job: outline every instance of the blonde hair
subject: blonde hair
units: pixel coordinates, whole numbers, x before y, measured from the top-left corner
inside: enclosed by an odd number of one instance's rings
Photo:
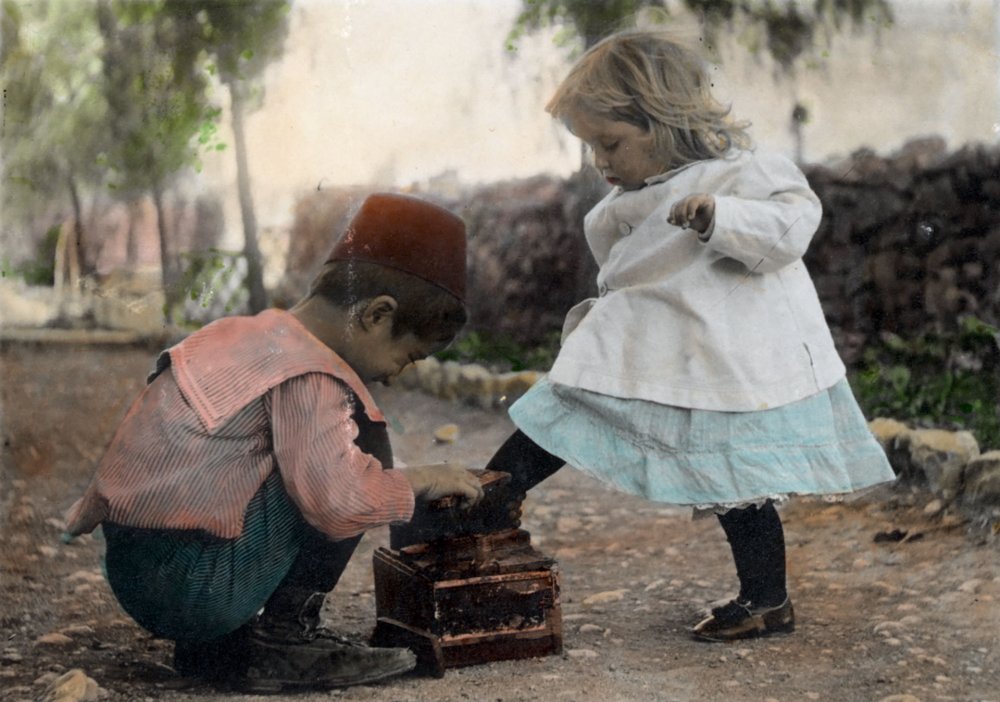
[[[572,112],[582,110],[610,120],[626,122],[652,132],[657,153],[663,157],[668,168],[675,168],[694,161],[723,157],[732,147],[751,148],[751,141],[746,131],[748,124],[735,122],[730,116],[730,108],[717,102],[712,94],[708,65],[698,50],[667,29],[629,29],[612,35],[592,47],[578,60],[546,106],[546,111],[556,118],[565,120]]]

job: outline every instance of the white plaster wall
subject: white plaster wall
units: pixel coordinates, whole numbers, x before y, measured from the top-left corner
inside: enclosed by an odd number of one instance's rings
[[[295,0],[286,56],[267,71],[265,103],[248,120],[253,187],[262,228],[287,226],[293,203],[308,189],[346,184],[405,186],[447,174],[443,180],[471,183],[530,176],[542,172],[567,174],[579,165],[579,145],[544,113],[544,104],[568,66],[566,54],[545,35],[523,41],[516,55],[504,50],[504,40],[519,5],[518,0]],[[804,159],[821,162],[865,146],[887,154],[915,136],[942,135],[953,149],[967,142],[997,142],[1000,119],[999,0],[894,0],[897,23],[881,32],[838,35],[816,65],[800,69],[794,79],[776,80],[769,61],[750,59],[736,38],[723,45],[718,94],[732,101],[736,115],[753,121],[753,135],[760,144],[794,155],[789,118],[796,98],[809,107],[811,119],[804,127]],[[232,150],[210,157],[196,185],[225,193],[227,238],[236,247],[241,241]]]

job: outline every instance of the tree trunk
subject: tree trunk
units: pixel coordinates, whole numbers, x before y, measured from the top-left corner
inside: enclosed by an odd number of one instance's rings
[[[173,310],[176,293],[174,282],[173,267],[168,245],[168,235],[161,187],[157,185],[152,188],[152,196],[156,212],[161,268],[161,279],[165,300],[164,313],[165,321],[169,324],[173,323]]]
[[[142,208],[143,200],[139,199],[132,199],[127,204],[128,227],[126,247],[126,268],[130,273],[135,272],[138,267],[139,255],[139,236],[137,232],[137,223],[140,219],[142,215]]]
[[[267,295],[263,282],[263,270],[257,235],[257,225],[254,211],[247,159],[243,118],[244,102],[240,86],[235,79],[228,83],[231,99],[231,109],[237,167],[238,194],[245,238],[244,253],[248,264],[247,277],[250,313],[256,314],[268,307]]]
[[[71,248],[67,251],[69,268],[69,281],[71,294],[75,296],[80,293],[81,260],[84,239],[83,212],[80,195],[74,178],[70,173],[67,178],[74,213],[73,234],[74,234]]]

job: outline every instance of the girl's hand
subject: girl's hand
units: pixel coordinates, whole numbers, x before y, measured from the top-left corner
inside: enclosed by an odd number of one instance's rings
[[[411,466],[397,469],[408,479],[416,496],[430,501],[452,495],[458,496],[461,506],[469,508],[479,502],[484,493],[478,477],[460,464],[431,464],[433,465]]]
[[[713,196],[708,194],[694,194],[681,199],[672,206],[670,214],[667,219],[668,223],[676,226],[694,229],[700,233],[705,233],[713,221],[715,204]]]

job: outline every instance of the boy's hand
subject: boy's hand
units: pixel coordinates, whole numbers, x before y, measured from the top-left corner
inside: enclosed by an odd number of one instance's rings
[[[452,495],[459,497],[463,508],[469,508],[478,503],[484,494],[479,477],[459,464],[438,464],[434,465],[414,466],[397,469],[407,477],[416,496],[429,501]]]
[[[667,219],[668,223],[676,226],[694,229],[701,233],[705,233],[713,220],[715,207],[714,196],[707,194],[694,194],[681,199],[672,206],[670,214]]]

